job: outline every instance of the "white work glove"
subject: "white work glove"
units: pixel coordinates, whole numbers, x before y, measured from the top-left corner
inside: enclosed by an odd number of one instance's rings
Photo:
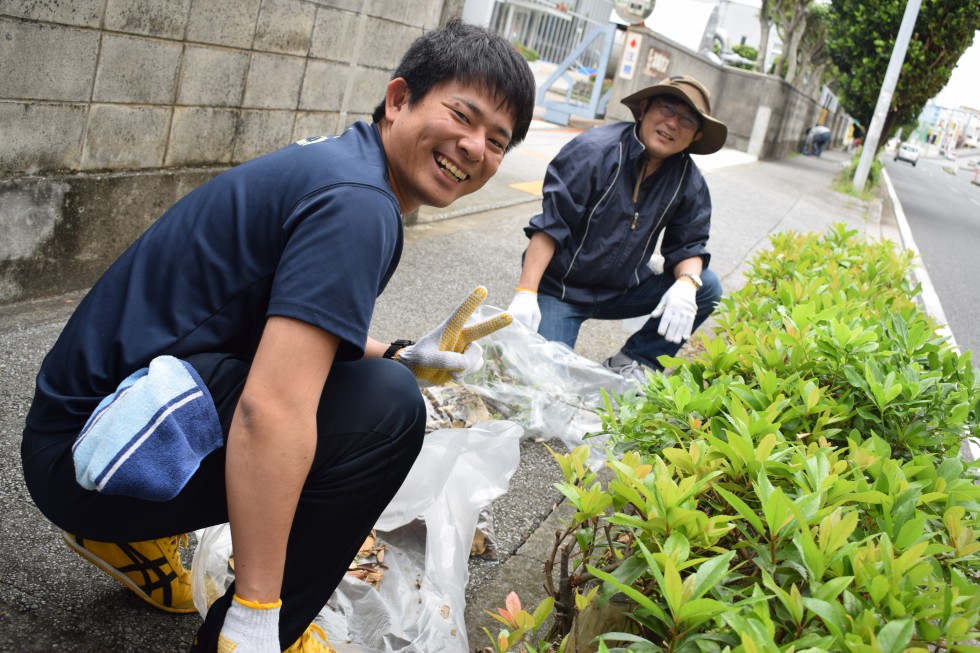
[[[680,278],[666,292],[658,305],[651,314],[652,318],[661,317],[657,332],[670,342],[679,343],[690,338],[697,309],[696,298],[697,288],[685,278]]]
[[[279,641],[279,616],[282,600],[269,604],[262,604],[242,599],[235,594],[225,617],[218,641],[218,651],[233,651],[237,653],[282,653]]]
[[[541,319],[541,314],[537,298],[537,293],[528,289],[518,288],[514,297],[507,309],[507,312],[533,332],[537,332]]]
[[[482,348],[473,341],[510,324],[513,318],[507,313],[501,313],[483,322],[464,328],[465,323],[476,308],[487,296],[487,289],[479,286],[467,298],[439,327],[429,333],[416,343],[402,349],[395,354],[394,359],[410,368],[418,380],[440,386],[451,378],[458,380],[479,370],[483,364]]]

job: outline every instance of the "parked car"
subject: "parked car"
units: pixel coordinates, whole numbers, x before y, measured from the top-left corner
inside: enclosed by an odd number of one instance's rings
[[[919,155],[919,149],[915,146],[906,143],[902,143],[896,152],[894,159],[896,161],[902,160],[910,162],[914,166],[916,165]]]

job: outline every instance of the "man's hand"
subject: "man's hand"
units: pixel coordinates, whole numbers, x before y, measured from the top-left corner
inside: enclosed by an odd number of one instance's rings
[[[242,599],[235,594],[225,617],[218,641],[218,650],[239,653],[280,653],[279,634],[278,626],[281,601],[270,604],[262,604]]]
[[[469,296],[439,327],[429,333],[415,344],[404,348],[395,355],[395,359],[410,368],[417,379],[436,385],[443,384],[451,378],[459,379],[480,369],[483,363],[482,350],[474,341],[510,324],[513,318],[504,312],[476,325],[464,328],[465,323],[476,308],[488,296],[485,287],[478,287]]]
[[[697,290],[693,283],[682,277],[676,281],[666,292],[658,305],[651,314],[652,318],[662,317],[657,332],[671,342],[679,343],[691,337],[694,320],[697,312],[696,295]]]
[[[537,293],[531,290],[522,288],[518,288],[514,297],[507,309],[507,313],[513,316],[513,318],[523,324],[532,331],[536,332],[541,320],[541,314],[537,298]]]

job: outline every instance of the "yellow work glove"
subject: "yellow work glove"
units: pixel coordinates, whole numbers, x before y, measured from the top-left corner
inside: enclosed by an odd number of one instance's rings
[[[443,323],[416,343],[397,352],[394,359],[409,367],[418,380],[439,386],[453,378],[457,380],[480,369],[483,363],[482,349],[475,341],[511,323],[513,318],[507,313],[502,313],[480,323],[464,328],[466,322],[476,308],[487,297],[487,289],[481,286],[475,289]]]

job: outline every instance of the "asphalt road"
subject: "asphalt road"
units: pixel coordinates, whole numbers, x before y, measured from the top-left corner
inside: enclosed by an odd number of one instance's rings
[[[944,159],[920,158],[916,166],[903,161],[894,161],[891,155],[884,156],[886,169],[903,208],[908,224],[957,345],[963,351],[980,352],[980,307],[975,276],[970,272],[975,268],[980,250],[980,186],[971,183],[977,172],[965,167],[966,154],[961,151],[959,165]],[[973,363],[977,366],[978,360],[975,352]],[[980,158],[975,151],[970,158]]]

